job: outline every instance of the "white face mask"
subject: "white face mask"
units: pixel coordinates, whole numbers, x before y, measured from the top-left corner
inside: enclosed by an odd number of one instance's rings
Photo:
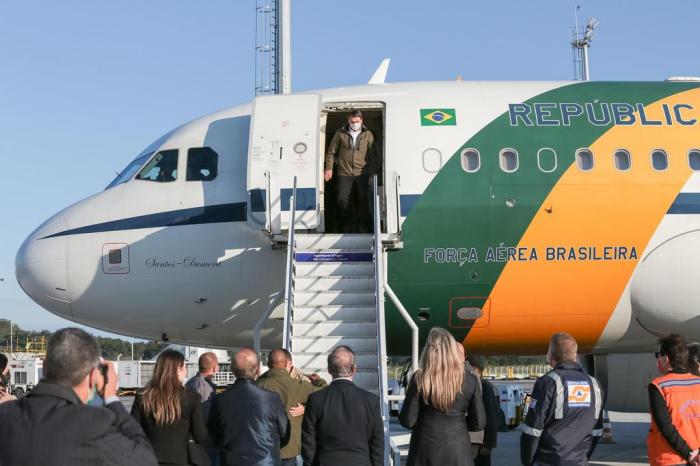
[[[359,123],[350,123],[350,128],[354,131],[359,131],[361,128],[361,123],[357,122]]]

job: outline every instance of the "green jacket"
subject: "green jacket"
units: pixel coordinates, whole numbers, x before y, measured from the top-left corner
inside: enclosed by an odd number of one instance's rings
[[[375,142],[372,132],[363,126],[353,145],[353,139],[350,134],[348,124],[337,130],[331,141],[326,154],[325,161],[325,170],[332,170],[336,163],[338,176],[349,176],[372,175],[378,174],[380,165],[379,144]]]
[[[262,375],[257,382],[260,387],[278,393],[281,397],[286,409],[291,425],[291,433],[289,441],[286,446],[281,449],[281,458],[286,459],[293,458],[301,453],[301,428],[303,416],[293,417],[289,416],[289,409],[297,406],[297,403],[306,404],[309,394],[315,391],[322,389],[324,387],[316,387],[306,381],[299,381],[292,378],[284,368],[272,368]]]

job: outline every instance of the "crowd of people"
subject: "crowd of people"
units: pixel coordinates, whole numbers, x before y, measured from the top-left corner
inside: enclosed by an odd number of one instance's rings
[[[281,348],[268,352],[268,371],[261,375],[259,357],[253,349],[241,348],[231,360],[236,383],[218,395],[211,378],[219,369],[215,353],[205,353],[199,359],[199,373],[188,381],[184,355],[168,349],[158,356],[152,379],[135,397],[130,415],[117,396],[117,375],[112,364],[100,358],[100,347],[94,337],[75,327],[58,330],[49,340],[43,380],[21,400],[0,392],[0,466],[49,465],[225,465],[357,465],[378,466],[384,464],[385,452],[384,430],[379,397],[352,383],[357,367],[354,351],[347,346],[336,346],[327,357],[327,368],[332,380],[329,384],[316,374],[305,375],[295,369],[291,353]],[[398,421],[411,432],[407,466],[455,465],[460,466],[489,465],[503,419],[495,387],[482,377],[484,360],[471,354],[465,358],[464,346],[443,328],[433,328],[428,334],[417,371],[412,375]],[[519,461],[524,465],[586,465],[603,431],[604,390],[578,363],[577,343],[571,335],[559,332],[552,336],[546,358],[553,369],[536,381],[521,432]],[[661,337],[655,363],[660,374],[648,386],[652,424],[647,440],[650,465],[700,465],[700,348],[688,345],[681,335]],[[0,354],[0,383],[7,385],[8,359]]]

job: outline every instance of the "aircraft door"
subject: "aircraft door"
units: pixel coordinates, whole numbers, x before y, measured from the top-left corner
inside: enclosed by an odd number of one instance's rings
[[[290,200],[292,193],[294,176],[297,177],[296,228],[314,229],[318,226],[319,160],[318,151],[319,129],[320,95],[316,94],[300,95],[278,95],[257,97],[254,101],[252,113],[248,159],[247,188],[250,197],[249,220],[277,235],[289,227],[291,207]]]

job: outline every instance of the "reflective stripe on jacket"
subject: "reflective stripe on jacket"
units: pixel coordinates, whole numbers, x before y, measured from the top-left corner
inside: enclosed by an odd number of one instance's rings
[[[676,373],[672,372],[653,380],[652,384],[660,391],[666,403],[673,425],[691,450],[695,449],[700,447],[700,378],[689,373]],[[658,466],[684,464],[687,460],[677,453],[666,440],[661,433],[652,416],[651,428],[647,439],[648,457],[651,466]]]

